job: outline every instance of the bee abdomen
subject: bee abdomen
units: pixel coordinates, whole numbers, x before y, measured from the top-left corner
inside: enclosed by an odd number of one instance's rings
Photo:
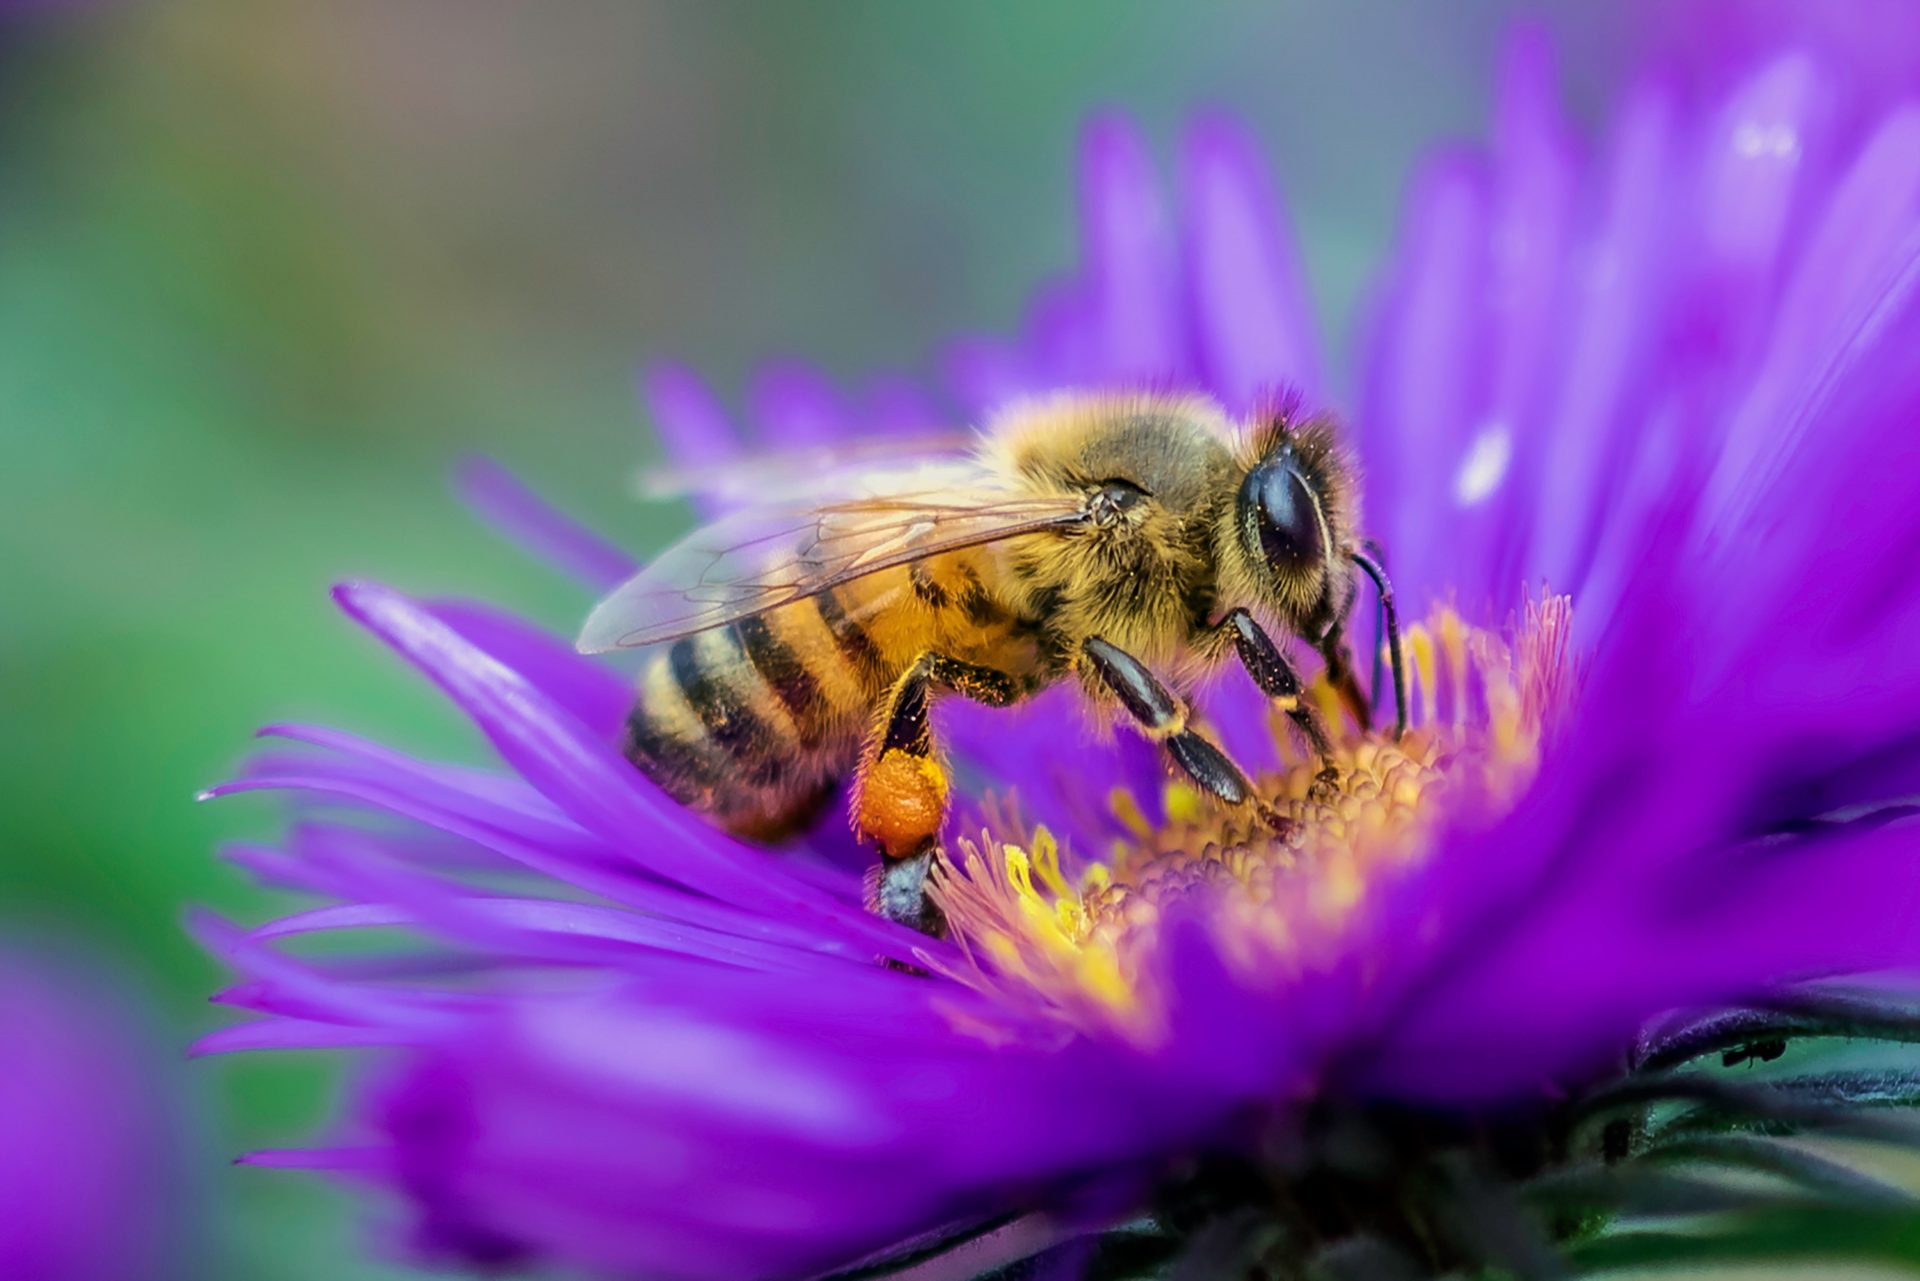
[[[766,692],[754,676],[739,640],[730,627],[676,641],[667,655],[672,675],[686,701],[710,739],[750,782],[773,782],[780,763],[778,734],[769,718],[756,708]]]
[[[851,764],[851,739],[841,730],[860,723],[856,708],[837,707],[821,679],[773,621],[762,616],[679,640],[647,663],[627,728],[625,751],[630,760],[679,802],[713,814],[728,828],[755,836],[787,830],[817,807],[819,799]]]
[[[831,712],[819,681],[789,644],[777,634],[766,618],[755,616],[740,621],[732,629],[748,660],[791,717],[801,746],[811,748],[820,742]]]
[[[857,680],[879,685],[888,684],[897,673],[889,669],[884,657],[863,626],[852,618],[836,592],[831,590],[819,593],[794,609],[812,608],[831,636],[840,656]]]

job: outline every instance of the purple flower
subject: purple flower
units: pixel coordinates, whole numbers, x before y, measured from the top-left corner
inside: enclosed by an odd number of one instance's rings
[[[152,1071],[156,1056],[122,996],[79,967],[12,952],[0,955],[0,1167],[0,1275],[15,1281],[158,1281],[181,1274],[186,1202],[181,1194],[178,1121]]]
[[[1834,987],[1920,964],[1920,842],[1902,801],[1920,782],[1920,502],[1920,112],[1849,105],[1844,77],[1802,53],[1759,62],[1704,100],[1652,77],[1635,84],[1597,145],[1578,139],[1556,110],[1544,47],[1524,36],[1508,52],[1491,145],[1442,149],[1421,167],[1367,319],[1353,386],[1335,380],[1315,334],[1277,193],[1238,125],[1206,117],[1185,134],[1170,203],[1133,128],[1115,117],[1094,122],[1081,150],[1082,263],[1040,291],[1018,335],[953,342],[937,392],[887,382],[847,395],[799,366],[774,366],[749,391],[758,434],[744,438],[692,374],[655,370],[647,394],[678,461],[707,467],[762,448],[841,441],[1064,388],[1191,387],[1243,414],[1283,384],[1345,411],[1366,475],[1366,529],[1389,549],[1415,674],[1415,729],[1399,744],[1340,721],[1341,785],[1328,793],[1243,677],[1223,678],[1202,707],[1224,743],[1302,823],[1297,842],[1258,840],[1175,783],[1143,742],[1079,743],[1062,693],[1010,712],[947,709],[966,794],[934,883],[953,935],[935,942],[863,912],[859,867],[831,825],[779,858],[715,833],[619,758],[624,679],[499,610],[352,584],[337,593],[345,612],[438,684],[488,738],[504,770],[426,763],[335,731],[293,725],[225,791],[288,790],[298,810],[283,846],[230,852],[260,877],[329,901],[250,931],[204,921],[206,941],[246,977],[226,999],[269,1016],[213,1035],[207,1048],[381,1047],[376,1070],[332,1144],[253,1159],[342,1171],[399,1198],[422,1254],[502,1264],[552,1261],[610,1277],[793,1277],[944,1255],[942,1276],[1043,1252],[1066,1268],[1185,1252],[1194,1275],[1316,1265],[1548,1272],[1555,1242],[1600,1258],[1662,1240],[1637,1219],[1594,1239],[1600,1216],[1764,1208],[1775,1224],[1824,1198],[1853,1213],[1891,1190],[1801,1148],[1726,1126],[1863,1128],[1865,1099],[1909,1098],[1904,1070],[1725,1078],[1697,1066],[1703,1055],[1751,1064],[1820,1035],[1911,1036],[1897,986]],[[632,572],[631,562],[482,465],[465,477],[477,506],[596,590]],[[344,961],[282,949],[283,940],[342,929],[403,940]],[[1726,1167],[1767,1170],[1777,1192],[1716,1179]]]

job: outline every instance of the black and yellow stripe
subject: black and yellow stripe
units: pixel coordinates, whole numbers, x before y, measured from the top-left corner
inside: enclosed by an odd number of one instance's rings
[[[760,836],[784,833],[811,815],[821,796],[854,769],[863,742],[897,680],[926,652],[974,652],[1004,637],[1016,624],[987,586],[981,568],[958,556],[886,571],[771,611],[675,641],[647,657],[623,746],[629,759],[678,801],[712,814],[729,829]]]
[[[828,591],[812,597],[809,601],[793,608],[804,610],[810,606],[829,633],[840,655],[859,679],[876,684],[889,683],[897,673],[891,671],[884,655],[869,636],[864,626],[852,618],[838,591]]]
[[[831,593],[676,641],[648,658],[623,744],[627,757],[679,802],[714,814],[726,827],[758,835],[774,834],[811,814],[821,794],[851,769],[871,707],[889,675],[885,657],[850,615],[846,603]]]
[[[793,720],[799,745],[810,749],[818,745],[829,727],[832,709],[820,681],[801,659],[796,650],[764,616],[753,616],[736,623],[732,630],[750,663]]]

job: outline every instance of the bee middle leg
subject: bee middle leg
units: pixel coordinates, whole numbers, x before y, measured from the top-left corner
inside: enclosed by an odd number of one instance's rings
[[[1150,738],[1163,743],[1175,763],[1203,790],[1226,804],[1247,807],[1275,832],[1287,832],[1292,824],[1259,797],[1247,776],[1219,747],[1187,725],[1187,709],[1140,660],[1096,636],[1083,643],[1080,654]]]
[[[1316,708],[1304,694],[1303,685],[1285,656],[1268,634],[1244,608],[1235,608],[1217,625],[1229,634],[1243,666],[1260,690],[1275,702],[1306,739],[1322,765],[1315,784],[1323,789],[1337,786],[1340,775],[1334,761],[1330,736]]]
[[[856,784],[854,827],[862,840],[878,849],[882,860],[872,897],[876,912],[932,934],[940,934],[943,924],[924,892],[924,883],[948,809],[950,787],[946,771],[939,759],[928,716],[934,690],[949,690],[988,706],[1003,707],[1018,701],[1029,690],[1016,678],[1000,671],[930,652],[914,663],[894,684],[887,699],[876,736],[865,751]]]

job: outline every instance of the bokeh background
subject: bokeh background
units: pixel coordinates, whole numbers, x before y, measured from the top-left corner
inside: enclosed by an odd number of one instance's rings
[[[737,400],[762,360],[786,353],[857,380],[877,369],[917,370],[945,334],[1013,324],[1031,283],[1071,262],[1072,140],[1089,107],[1123,106],[1164,142],[1193,108],[1224,104],[1252,122],[1274,163],[1304,242],[1312,288],[1337,352],[1416,153],[1438,138],[1482,133],[1502,34],[1517,14],[1543,22],[1560,48],[1571,115],[1589,124],[1637,57],[1687,64],[1692,54],[1667,3],[1510,4],[1494,0],[1269,0],[1265,3],[513,3],[508,0],[194,0],[172,3],[0,1],[0,867],[0,945],[17,961],[84,975],[118,1020],[109,1057],[134,1069],[142,1103],[164,1113],[141,1160],[168,1192],[150,1275],[285,1281],[405,1276],[361,1257],[377,1229],[317,1180],[226,1166],[237,1151],[294,1141],[323,1123],[333,1078],[321,1061],[186,1062],[187,1046],[223,1018],[205,999],[223,978],[181,931],[188,903],[254,921],[274,909],[212,855],[218,843],[273,830],[267,801],[194,805],[264,720],[314,718],[449,756],[478,751],[450,712],[332,613],[326,585],[361,574],[430,593],[486,595],[570,629],[585,602],[465,516],[445,480],[461,454],[491,453],[634,549],[656,547],[686,516],[631,501],[625,481],[653,453],[633,382],[644,360],[683,356]],[[1783,16],[1848,44],[1851,1],[1712,3],[1718,40],[1764,42]],[[1872,72],[1914,55],[1879,41],[1851,51]]]

